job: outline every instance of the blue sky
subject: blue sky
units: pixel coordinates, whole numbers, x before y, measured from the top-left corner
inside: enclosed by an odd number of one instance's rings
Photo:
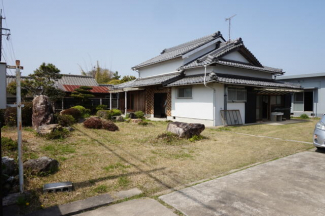
[[[91,68],[98,60],[102,66],[117,71],[122,75],[138,75],[132,71],[131,67],[157,55],[166,48],[220,31],[224,37],[228,38],[228,26],[224,18],[237,14],[232,21],[232,39],[241,37],[249,50],[265,65],[284,69],[287,75],[325,72],[325,45],[323,38],[325,31],[325,16],[323,11],[325,7],[325,1],[321,0],[244,0],[229,0],[225,1],[215,0],[202,0],[198,1],[182,0],[82,0],[32,0],[28,1],[14,0],[2,0],[6,19],[3,25],[11,30],[14,55],[7,40],[3,37],[5,57],[11,65],[14,58],[20,59],[24,67],[23,76],[31,73],[43,62],[55,64],[63,73],[80,74],[80,66],[86,70]]]

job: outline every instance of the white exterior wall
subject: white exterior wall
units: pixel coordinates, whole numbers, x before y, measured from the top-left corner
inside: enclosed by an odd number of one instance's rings
[[[215,119],[213,122],[213,90],[202,85],[192,85],[192,99],[177,99],[177,87],[172,87],[172,116],[167,119],[177,121],[182,121],[192,123],[201,123],[207,126],[218,126],[223,125],[220,111],[224,109],[224,85],[219,83],[209,84],[209,86],[216,89],[215,96]],[[228,103],[228,110],[240,110],[242,121],[245,122],[245,103]]]
[[[249,63],[250,62],[246,60],[240,53],[236,51],[237,52],[232,52],[222,57],[222,59],[229,60],[231,60],[245,63]]]
[[[172,60],[171,60],[150,66],[149,66],[139,69],[139,76],[142,78],[148,77],[165,74],[168,73],[176,72],[179,67],[183,65],[183,59],[179,58],[176,59]]]
[[[192,88],[192,99],[181,99],[177,98],[177,87],[173,87],[172,90],[172,116],[191,118],[200,119],[204,119],[213,120],[213,107],[212,100],[213,94],[212,90],[207,88],[202,85],[193,85]]]

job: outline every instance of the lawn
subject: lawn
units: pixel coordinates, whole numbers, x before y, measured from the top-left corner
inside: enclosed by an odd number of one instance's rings
[[[205,139],[194,142],[187,140],[174,140],[167,142],[162,139],[155,139],[160,134],[166,131],[167,122],[151,122],[147,127],[131,123],[117,123],[120,130],[116,132],[111,132],[103,130],[87,129],[81,124],[74,125],[75,130],[68,139],[52,141],[39,137],[29,128],[25,128],[23,132],[24,148],[24,160],[46,156],[57,159],[60,163],[60,170],[56,173],[47,177],[25,176],[25,188],[33,193],[33,197],[27,211],[39,208],[42,205],[46,207],[82,199],[103,193],[122,190],[137,187],[144,191],[146,197],[172,190],[194,182],[223,175],[233,170],[243,168],[247,166],[279,158],[313,148],[310,144],[299,143],[240,135],[231,132],[237,132],[273,136],[304,141],[310,141],[316,120],[281,126],[257,125],[237,127],[229,127],[229,131],[216,128],[207,128],[202,134]],[[57,182],[72,181],[75,187],[73,192],[42,194],[42,186],[47,183]],[[16,138],[16,132],[14,128],[4,128],[2,135],[8,137]],[[3,155],[15,156],[16,153],[5,151]]]

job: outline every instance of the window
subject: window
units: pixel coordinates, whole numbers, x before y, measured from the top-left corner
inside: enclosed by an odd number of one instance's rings
[[[295,93],[294,96],[294,101],[297,102],[303,102],[304,101],[303,98],[303,93]]]
[[[247,98],[247,92],[245,88],[241,88],[229,87],[228,90],[228,102],[246,102]]]
[[[188,98],[192,98],[192,88],[190,87],[185,87],[181,88],[178,88],[177,97],[178,98],[186,98],[184,99]]]

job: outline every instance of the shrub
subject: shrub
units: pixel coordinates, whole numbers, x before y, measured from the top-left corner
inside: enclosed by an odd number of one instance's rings
[[[111,121],[102,121],[102,128],[109,131],[117,131],[119,130],[118,126],[117,126]]]
[[[136,117],[142,119],[144,117],[144,113],[141,111],[137,111],[134,113]]]
[[[122,113],[120,110],[116,109],[113,109],[110,111],[112,116],[120,116]]]
[[[10,138],[5,137],[1,137],[1,144],[4,148],[8,150],[13,151],[18,149],[18,145],[17,141],[15,141]]]
[[[49,140],[58,139],[63,139],[67,137],[70,133],[67,129],[62,128],[58,128],[54,130],[50,133],[45,135],[45,138]]]
[[[59,114],[64,115],[69,115],[73,116],[73,117],[77,122],[81,117],[81,113],[78,109],[74,108],[71,108],[61,111],[61,113]]]
[[[90,115],[91,110],[90,109],[86,109],[86,108],[80,105],[76,106],[70,108],[73,108],[79,110],[79,113],[80,111],[82,117],[85,118],[89,117]]]
[[[96,110],[107,110],[107,105],[98,105],[96,108]]]
[[[24,107],[22,107],[22,117],[23,115],[22,122],[23,126],[32,126],[32,112],[33,107],[32,102],[26,102],[22,104],[24,104]],[[11,126],[16,126],[17,124],[17,108],[13,107],[10,107],[6,109],[4,117],[5,123],[6,125]]]
[[[193,136],[188,140],[192,142],[198,141],[203,139],[203,136],[199,135],[195,135]]]
[[[111,119],[112,116],[110,111],[108,110],[98,110],[96,114],[98,117],[106,119]]]
[[[303,114],[299,116],[301,117],[299,118],[304,119],[309,119],[309,116],[307,114]]]
[[[148,124],[148,122],[146,121],[142,121],[138,123],[138,125],[147,126]]]
[[[58,115],[57,118],[58,124],[64,127],[70,126],[74,124],[75,122],[75,120],[73,116],[71,115]]]
[[[98,129],[102,128],[102,122],[99,118],[91,117],[89,118],[83,122],[84,126],[84,127],[89,128]]]
[[[125,119],[129,119],[130,118],[130,114],[128,112],[125,116]]]

